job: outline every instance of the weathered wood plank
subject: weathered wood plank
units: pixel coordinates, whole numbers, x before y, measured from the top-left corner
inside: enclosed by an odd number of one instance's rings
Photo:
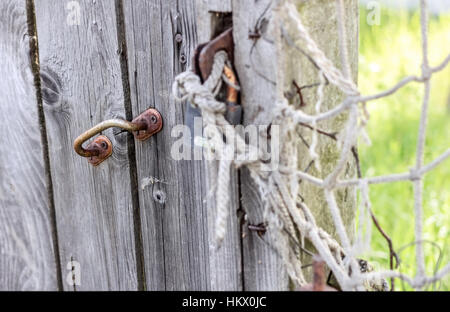
[[[241,87],[241,101],[244,111],[244,124],[267,125],[271,115],[272,105],[276,100],[275,86],[271,81],[276,81],[276,50],[274,45],[264,40],[259,40],[251,54],[253,43],[249,38],[249,31],[253,31],[258,20],[264,13],[271,12],[267,8],[272,1],[267,0],[257,1],[242,1],[234,0],[233,5],[233,32],[235,44],[235,66],[240,79]],[[243,233],[243,250],[244,282],[246,290],[288,290],[288,279],[280,257],[275,251],[274,246],[277,242],[272,237],[269,230],[262,238],[254,231],[248,231],[248,224],[256,225],[265,222],[262,211],[263,204],[260,194],[247,170],[241,170],[241,182],[242,208],[246,216]],[[267,14],[264,18],[267,22],[269,18]],[[263,25],[267,25],[262,18]]]
[[[119,134],[117,129],[104,131],[113,143],[113,155],[98,167],[92,167],[86,160],[75,153],[72,146],[74,140],[78,135],[101,121],[114,117],[125,118],[123,93],[114,0],[100,1],[63,1],[35,0],[40,55],[42,84],[45,114],[47,123],[59,240],[63,271],[72,259],[80,263],[81,285],[72,286],[64,281],[65,290],[133,290],[138,289],[134,227],[126,133]],[[63,278],[70,276],[70,271],[64,271]]]
[[[183,112],[184,104],[176,103],[170,94],[174,76],[188,68],[193,50],[197,44],[196,15],[195,2],[170,0],[158,2],[148,1],[124,2],[124,11],[128,52],[128,62],[131,91],[132,110],[135,115],[149,107],[156,107],[162,114],[164,121],[164,129],[146,144],[136,143],[140,202],[142,221],[143,240],[147,289],[186,290],[236,290],[241,289],[239,232],[237,215],[232,213],[230,218],[228,236],[222,249],[217,253],[212,250],[214,207],[214,193],[215,182],[210,180],[203,161],[175,161],[170,154],[174,141],[180,139],[171,137],[172,128],[184,122]],[[237,196],[233,196],[230,210],[237,211]],[[180,34],[183,40],[177,44],[175,40],[176,34]],[[153,183],[144,183],[150,179]]]
[[[31,64],[30,51],[25,1],[19,0],[0,1],[0,77],[0,150],[0,290],[57,290],[57,267],[55,263],[55,252],[52,240],[51,216],[45,175],[46,177],[43,155],[43,145],[39,126],[38,109]]]

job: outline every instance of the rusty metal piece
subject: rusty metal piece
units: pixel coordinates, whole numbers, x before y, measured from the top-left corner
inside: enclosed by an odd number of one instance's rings
[[[313,283],[310,283],[304,286],[299,288],[300,291],[337,291],[336,289],[326,285],[325,270],[325,263],[320,256],[316,255],[313,258]]]
[[[234,54],[234,43],[232,33],[232,28],[230,28],[221,34],[207,43],[199,45],[195,51],[193,60],[194,68],[195,73],[200,76],[203,82],[208,78],[212,70],[214,59],[215,54],[219,51],[224,50],[227,52],[229,61],[233,64]]]
[[[96,157],[101,157],[102,153],[102,142],[110,143],[112,152],[112,145],[108,138],[104,136],[99,136],[104,140],[101,142],[96,142],[101,145],[94,144],[98,138],[86,148],[82,147],[83,143],[97,134],[111,127],[118,127],[133,133],[136,139],[143,141],[160,131],[162,127],[162,118],[159,112],[155,109],[150,108],[138,116],[131,122],[121,119],[112,119],[101,122],[92,128],[86,131],[75,139],[74,144],[74,149],[80,156],[89,157],[95,161]],[[101,162],[100,160],[97,165]]]
[[[210,42],[199,45],[194,52],[193,63],[194,72],[198,75],[203,83],[205,82],[211,73],[214,62],[214,58],[217,52],[224,51],[228,54],[228,64],[233,63],[234,55],[234,43],[232,33],[232,28],[230,28],[225,31],[210,41]],[[233,86],[238,86],[238,80],[231,66],[225,65],[223,70],[224,74],[231,83],[233,85],[228,85],[226,99],[227,111],[224,118],[232,125],[236,125],[241,124],[242,116],[242,106],[238,104],[238,97],[239,91]]]
[[[135,138],[141,141],[145,141],[153,135],[161,130],[163,125],[162,121],[162,117],[160,113],[155,109],[148,109],[132,120],[132,124],[144,124],[145,128],[133,132]]]
[[[207,44],[208,43],[204,43],[200,44],[195,48],[192,59],[193,69],[194,73],[198,76],[199,76],[203,84],[204,80],[203,82],[200,72],[199,61],[199,56],[201,51]]]
[[[316,256],[314,260],[313,267],[313,291],[324,291],[326,286],[325,283],[325,263],[321,258]]]
[[[265,223],[261,223],[256,225],[251,224],[247,224],[249,225],[247,226],[250,231],[254,231],[261,237],[266,233],[267,229]]]
[[[97,156],[93,156],[89,157],[88,162],[94,166],[98,166],[98,165],[109,157],[112,153],[112,144],[110,140],[105,136],[103,135],[99,135],[94,141],[87,145],[86,150],[98,152]]]

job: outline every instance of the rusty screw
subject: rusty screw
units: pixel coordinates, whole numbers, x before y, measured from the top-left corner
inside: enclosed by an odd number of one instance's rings
[[[265,234],[267,230],[266,225],[265,223],[260,223],[256,225],[250,224],[248,224],[248,229],[251,231],[255,231],[260,237],[264,235]]]
[[[112,144],[110,140],[105,136],[104,135],[100,135],[92,142],[86,147],[86,150],[93,153],[93,154],[97,154],[89,157],[88,162],[92,164],[93,166],[97,166],[106,159],[112,154]]]

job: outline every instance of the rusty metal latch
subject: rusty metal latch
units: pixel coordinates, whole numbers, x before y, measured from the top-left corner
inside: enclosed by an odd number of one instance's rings
[[[131,121],[132,122],[121,119],[112,119],[101,122],[92,128],[86,131],[75,139],[74,144],[75,151],[81,156],[90,158],[88,160],[92,165],[97,166],[112,154],[112,143],[106,136],[101,135],[85,147],[82,146],[84,142],[101,132],[112,127],[117,127],[133,133],[137,140],[144,141],[161,130],[163,124],[161,114],[156,109],[150,108],[145,111]]]
[[[194,70],[196,74],[200,76],[203,82],[208,78],[212,70],[213,65],[214,61],[214,57],[217,52],[223,50],[227,53],[229,61],[233,64],[234,56],[234,43],[232,33],[232,28],[230,28],[225,31],[207,43],[201,44],[195,49],[193,59]]]
[[[194,72],[200,77],[202,82],[206,81],[211,73],[214,61],[214,57],[216,53],[223,50],[227,53],[229,63],[233,65],[234,55],[234,43],[232,33],[232,28],[229,28],[219,35],[207,43],[199,45],[194,52],[193,63]],[[239,102],[239,92],[233,86],[238,86],[238,79],[232,67],[225,65],[224,70],[224,74],[232,85],[228,85],[226,93],[226,104],[227,110],[225,116],[226,120],[233,125],[237,125],[241,123],[242,113],[242,108]]]

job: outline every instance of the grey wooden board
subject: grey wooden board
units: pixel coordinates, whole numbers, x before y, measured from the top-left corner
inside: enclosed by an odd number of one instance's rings
[[[104,132],[113,143],[113,155],[98,167],[91,166],[86,160],[75,153],[72,146],[74,139],[83,132],[103,120],[115,117],[125,118],[120,62],[118,53],[117,30],[114,0],[98,1],[71,1],[71,6],[65,1],[35,0],[40,55],[42,84],[45,114],[48,132],[49,148],[59,240],[64,290],[134,290],[138,288],[137,277],[135,240],[126,133],[114,135],[112,128]],[[72,272],[65,267],[72,259],[80,263],[81,285],[73,287],[66,280]],[[79,26],[77,22],[77,4],[79,4]]]
[[[136,144],[136,152],[139,186],[139,192],[147,289],[152,290],[241,290],[239,229],[237,214],[237,188],[232,194],[228,227],[228,234],[221,249],[216,253],[212,248],[214,213],[214,191],[215,183],[208,173],[210,166],[202,161],[175,161],[171,155],[172,144],[180,138],[170,136],[174,125],[182,125],[184,120],[183,114],[185,103],[176,103],[171,95],[171,86],[176,75],[187,69],[199,34],[209,31],[207,23],[197,22],[205,28],[196,30],[196,9],[193,1],[144,1],[124,2],[124,11],[128,52],[128,62],[132,108],[134,116],[149,107],[155,107],[161,112],[164,122],[163,130],[147,142]],[[181,44],[176,44],[174,38],[177,33],[182,34],[183,40]],[[149,178],[156,182],[146,186],[143,182]]]
[[[230,0],[202,0],[206,2],[207,2],[208,7],[208,11],[213,12],[231,12],[232,10],[232,1]]]
[[[235,66],[241,83],[241,102],[244,112],[244,124],[267,125],[271,115],[271,105],[275,100],[275,86],[266,79],[276,81],[275,58],[276,53],[274,45],[262,40],[258,41],[250,57],[253,41],[248,38],[249,30],[254,30],[256,22],[266,9],[270,1],[266,0],[260,1],[244,1],[234,0],[233,5],[233,33],[235,44]],[[273,247],[276,243],[268,231],[263,237],[259,237],[257,233],[246,228],[248,224],[258,224],[264,222],[261,196],[248,171],[241,170],[241,183],[242,207],[247,216],[247,221],[244,227],[243,242],[243,261],[245,285],[246,290],[288,290],[288,279],[280,257]],[[265,17],[269,19],[270,9]]]
[[[41,141],[37,108],[36,91],[31,70],[29,41],[25,1],[15,0],[5,0],[0,2],[0,77],[0,149],[0,290],[57,290],[57,285],[55,257],[53,248],[48,195],[45,177],[43,154],[44,147]]]

